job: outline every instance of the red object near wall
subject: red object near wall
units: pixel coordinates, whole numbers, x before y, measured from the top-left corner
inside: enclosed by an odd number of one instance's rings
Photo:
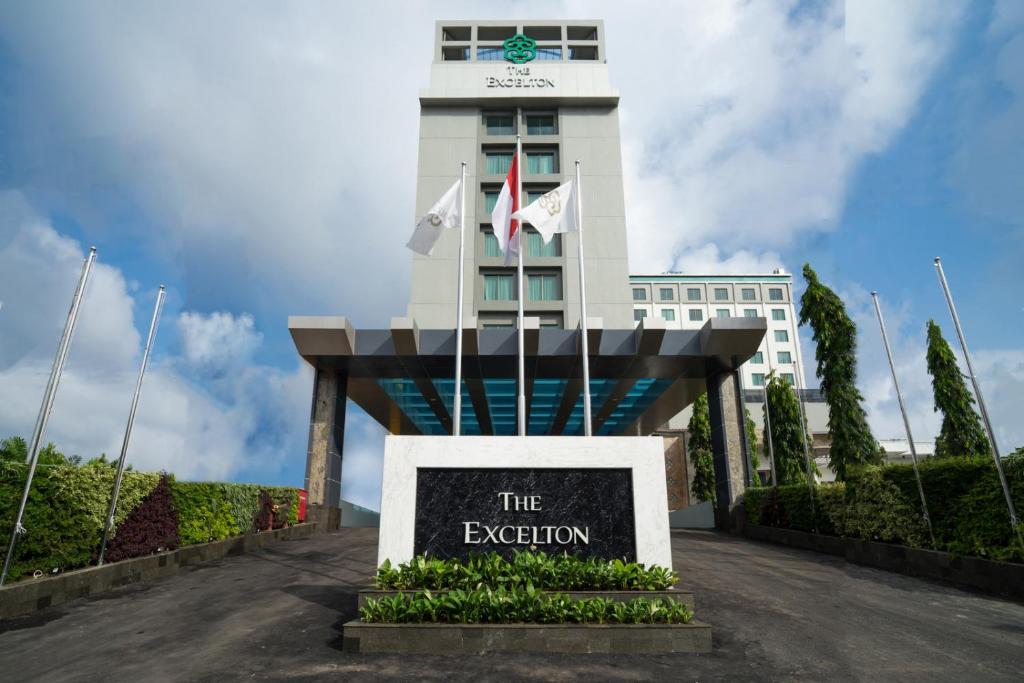
[[[298,522],[305,522],[306,518],[307,500],[307,491],[300,489],[298,493],[299,497],[298,506]]]

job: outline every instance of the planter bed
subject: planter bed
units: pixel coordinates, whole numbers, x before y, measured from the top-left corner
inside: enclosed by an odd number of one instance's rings
[[[344,624],[343,649],[350,652],[461,655],[499,652],[516,653],[563,653],[634,654],[711,653],[711,626],[695,620],[687,624],[639,624],[635,625],[581,624],[401,624],[367,623],[357,620]]]
[[[21,616],[78,598],[104,592],[128,584],[170,576],[178,573],[182,568],[225,557],[254,551],[281,540],[295,540],[312,536],[319,526],[315,523],[303,523],[275,530],[233,537],[208,543],[191,545],[178,549],[70,571],[37,579],[27,578],[0,588],[0,619]]]
[[[815,534],[791,529],[747,524],[742,532],[749,538],[839,556],[851,562],[902,574],[944,581],[1019,600],[1024,600],[1024,564],[993,561],[971,556],[960,557],[944,552],[880,542]]]
[[[660,591],[563,591],[549,590],[543,591],[550,594],[560,593],[574,600],[597,598],[604,598],[620,602],[624,602],[637,598],[664,598],[685,604],[692,611],[695,607],[694,598],[692,592],[672,589]],[[358,607],[363,607],[367,599],[371,598],[376,599],[393,596],[400,593],[411,594],[421,592],[425,589],[389,590],[369,588],[358,591]],[[445,593],[447,589],[431,590],[434,593]]]

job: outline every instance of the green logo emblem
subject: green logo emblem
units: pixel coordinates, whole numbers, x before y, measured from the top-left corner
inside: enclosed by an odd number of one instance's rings
[[[518,34],[503,41],[504,55],[504,60],[518,64],[522,64],[536,59],[536,41],[522,34]]]

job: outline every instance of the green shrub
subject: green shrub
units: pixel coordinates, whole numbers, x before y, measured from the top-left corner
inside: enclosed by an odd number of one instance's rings
[[[26,533],[19,537],[8,578],[12,581],[39,570],[46,574],[83,567],[94,561],[98,551],[116,470],[113,464],[99,458],[80,466],[80,457],[67,458],[51,445],[41,452],[23,521]],[[252,531],[261,488],[257,485],[178,482],[170,482],[172,500],[179,515],[181,545],[204,542]],[[7,548],[27,475],[23,441],[16,439],[0,441],[0,545]],[[157,485],[161,474],[130,471],[124,473],[115,517],[114,538],[130,514]],[[267,490],[281,509],[277,525],[297,521],[298,490],[273,486]]]
[[[360,611],[361,620],[368,623],[526,623],[556,624],[563,623],[623,624],[690,623],[694,613],[682,603],[665,598],[636,598],[627,602],[618,602],[605,598],[573,600],[562,594],[548,595],[528,584],[522,587],[481,588],[467,591],[400,593],[394,596],[368,599]]]
[[[80,467],[68,463],[37,468],[23,520],[26,533],[19,537],[9,576],[11,580],[38,570],[47,574],[84,566],[91,562],[98,550],[116,470],[107,463],[91,463]],[[0,460],[0,542],[7,547],[22,495],[27,469],[25,463]],[[115,528],[157,483],[159,475],[125,471],[115,519]]]
[[[744,496],[744,507],[748,523],[810,531],[810,520],[815,519],[820,533],[925,547],[931,544],[923,517],[913,465],[902,465],[850,468],[845,484],[828,484],[816,486],[815,501],[816,517],[812,517],[809,492],[805,486],[784,486],[776,488],[747,490]],[[978,458],[942,458],[923,461],[919,468],[938,549],[961,555],[973,555],[1005,561],[1023,561],[1024,555],[1011,528],[1005,501],[994,463]],[[1013,498],[1019,507],[1024,501],[1024,457],[1014,455],[1004,459],[1003,466]]]
[[[529,584],[544,590],[666,590],[678,582],[678,574],[672,570],[655,566],[647,568],[637,563],[562,555],[551,555],[541,552],[515,552],[511,559],[506,559],[496,553],[472,554],[464,560],[458,558],[444,559],[417,557],[394,568],[388,560],[379,568],[376,577],[376,586],[385,589],[424,589],[439,590],[462,589],[471,590],[484,586],[524,587]]]

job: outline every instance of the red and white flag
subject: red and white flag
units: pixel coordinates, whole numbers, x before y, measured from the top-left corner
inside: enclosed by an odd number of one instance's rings
[[[505,265],[511,265],[519,254],[520,230],[520,221],[514,220],[511,215],[519,209],[519,198],[518,193],[519,183],[518,154],[513,154],[510,168],[491,215],[493,229],[501,250],[505,255]]]

